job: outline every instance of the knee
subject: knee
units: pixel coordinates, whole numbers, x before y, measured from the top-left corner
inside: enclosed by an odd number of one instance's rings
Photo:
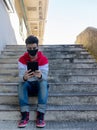
[[[28,82],[22,82],[24,83],[20,83],[18,89],[20,91],[26,89],[27,89],[28,85]]]
[[[43,80],[39,82],[39,86],[42,87],[43,87],[47,88],[48,86],[48,85],[47,81]]]
[[[43,96],[44,98],[48,93],[48,85],[47,81],[42,81],[41,83],[40,81],[39,88],[39,94],[40,92]]]

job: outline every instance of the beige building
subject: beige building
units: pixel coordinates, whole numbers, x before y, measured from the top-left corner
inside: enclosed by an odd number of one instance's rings
[[[5,45],[10,44],[24,44],[24,41],[27,36],[28,35],[32,34],[37,36],[39,38],[40,42],[41,45],[43,41],[43,40],[45,24],[47,14],[48,4],[48,0],[0,0],[0,50],[2,50],[3,49]]]

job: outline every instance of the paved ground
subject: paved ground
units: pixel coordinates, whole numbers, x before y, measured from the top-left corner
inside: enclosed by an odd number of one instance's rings
[[[47,122],[47,124],[45,128],[44,127],[43,130],[44,130],[97,130],[97,122],[78,122],[80,123],[76,122],[59,122],[61,123],[57,122]],[[35,123],[35,122],[30,121],[28,125],[27,124],[26,128],[17,128],[17,121],[0,121],[0,130],[23,130],[21,129],[26,130],[42,130],[42,129],[43,128],[36,128]]]

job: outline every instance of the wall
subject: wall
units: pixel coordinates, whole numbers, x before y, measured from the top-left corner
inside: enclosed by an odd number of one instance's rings
[[[27,35],[27,33],[25,25],[23,19],[18,18],[18,16],[15,9],[14,4],[13,6],[13,10],[15,11],[11,12],[8,12],[8,11],[3,1],[4,0],[0,0],[0,52],[2,51],[5,46],[6,45],[10,45],[8,44],[13,45],[20,44],[24,44],[24,40]]]
[[[83,44],[84,47],[97,59],[97,28],[91,27],[89,27],[87,28],[79,34],[76,38],[76,42],[74,43],[79,44]]]
[[[0,50],[2,50],[6,44],[17,44],[17,43],[14,32],[13,28],[12,28],[8,13],[7,12],[7,11],[3,2],[3,0],[0,0]]]

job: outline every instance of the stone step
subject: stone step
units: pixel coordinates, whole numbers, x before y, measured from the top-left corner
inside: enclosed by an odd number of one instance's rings
[[[71,92],[65,93],[67,92],[62,93],[58,92],[60,93],[53,92],[55,93],[49,93],[48,104],[55,105],[68,105],[66,104],[75,105],[97,105],[97,92],[89,92],[91,93],[87,92]],[[14,93],[11,92],[7,93],[0,93],[0,104],[11,104],[16,105],[20,104],[18,102],[18,98],[17,93]],[[37,98],[35,95],[34,97],[30,97],[29,99],[29,103],[32,104],[37,104]]]
[[[56,61],[58,62],[56,62],[55,60],[50,63],[49,64],[49,69],[53,70],[57,70],[58,68],[58,70],[62,69],[60,70],[65,69],[71,69],[69,70],[74,69],[83,68],[81,69],[85,68],[89,68],[87,69],[92,68],[94,68],[92,69],[97,68],[97,63],[93,62],[95,63],[67,63],[63,61],[63,62]],[[16,63],[9,63],[3,64],[5,63],[0,63],[0,70],[3,69],[18,69],[18,64]],[[60,67],[60,63],[62,63],[61,65]]]
[[[45,49],[43,50],[48,49],[52,49],[50,50],[55,49],[67,49],[65,50],[70,49],[85,49],[85,50],[87,49],[82,46],[84,45],[78,46],[80,45],[39,45],[39,49]],[[22,49],[20,50],[25,49],[26,49],[26,45],[6,45],[4,49],[10,49],[14,50],[15,49],[17,50],[20,49],[18,50]]]
[[[75,50],[80,49],[80,50],[85,48],[81,45],[80,46],[78,45],[39,45],[39,48],[42,49],[46,50],[47,49],[51,49],[49,50],[56,49],[62,49],[60,50],[65,49],[67,50],[68,49],[77,49]],[[6,45],[5,49],[17,49],[15,50],[21,49],[19,50],[24,49],[27,47],[24,45]]]
[[[97,130],[97,122],[95,121],[78,121],[80,122],[76,121],[78,122],[74,121],[46,121],[46,125],[44,129],[43,127],[43,130]],[[20,130],[22,129],[17,127],[18,123],[18,121],[0,121],[0,130]],[[33,130],[38,130],[36,129],[41,130],[38,128],[36,128],[36,123],[37,122],[33,121],[30,120],[26,128],[23,129],[27,130],[31,130],[33,127]]]
[[[58,92],[62,93],[66,92],[64,93],[68,92],[66,93],[71,92],[73,92],[71,93],[76,92],[97,92],[97,84],[83,83],[79,84],[81,83],[49,83],[49,92],[53,92],[54,94],[54,92],[58,93]],[[0,83],[0,92],[17,92],[17,88],[19,84],[18,82],[16,83],[11,83],[7,82],[9,83]]]
[[[80,54],[82,53],[76,54],[67,54],[60,52],[59,53],[57,52],[58,53],[52,52],[54,53],[49,52],[47,53],[43,53],[49,58],[47,59],[56,58],[60,59],[59,58],[61,59],[62,58],[67,58],[65,59],[69,58],[73,58],[77,59],[76,58],[82,59],[86,58],[84,59],[89,59],[93,58],[91,55],[87,54]],[[19,52],[16,56],[16,53],[12,53],[14,54],[2,54],[0,57],[0,59],[10,59],[10,56],[12,60],[13,59],[17,60],[23,53],[22,52],[19,56]]]
[[[54,105],[48,105],[47,107],[47,111],[45,116],[45,120],[52,121],[96,121],[97,119],[97,114],[96,116],[97,110],[97,105],[66,105],[62,106]],[[19,113],[20,108],[16,105],[0,105],[0,120],[19,120],[20,118],[20,111]],[[34,107],[34,105],[30,107],[30,120],[35,120],[36,118],[36,104]]]
[[[68,83],[72,82],[73,83],[87,83],[85,82],[90,83],[97,83],[97,75],[91,75],[93,76],[89,75],[85,76],[87,75],[71,75],[73,76],[67,75],[56,75],[56,77],[52,76],[54,75],[49,75],[48,77],[48,81],[54,83],[61,83],[59,82],[64,83],[70,82]]]
[[[74,53],[74,51],[78,52],[79,51],[88,51],[88,50],[82,47],[77,47],[73,46],[75,47],[71,46],[73,47],[67,46],[68,47],[64,46],[47,46],[49,47],[45,46],[39,46],[39,50],[40,50],[44,52],[48,52],[49,51],[53,52],[55,50],[57,52],[61,51],[59,50],[64,51],[73,51]],[[20,47],[22,46],[18,46],[14,47],[15,46],[11,47],[7,47],[7,45],[4,49],[4,51],[13,51],[11,52],[15,51],[19,51],[20,52],[28,50],[26,48],[26,46]]]
[[[84,52],[88,52],[88,50],[82,47],[75,47],[77,48],[73,47],[43,47],[39,46],[38,50],[45,52],[50,52],[48,51],[53,52],[53,51],[58,52],[62,52],[60,51],[65,52],[69,52],[67,51],[71,52],[69,51],[74,52],[78,52],[79,50],[79,52],[83,51]],[[19,47],[14,48],[16,47],[9,48],[5,47],[7,48],[3,48],[5,49],[1,52],[5,51],[12,52],[10,51],[14,52],[18,52],[16,51],[21,52],[23,52],[27,50],[25,46],[24,47],[20,48],[22,47],[18,48]]]
[[[93,76],[89,75],[60,75],[52,76],[54,75],[49,75],[48,78],[48,82],[53,83],[61,83],[59,82],[64,83],[97,83],[97,75],[91,75]],[[10,82],[15,82],[13,81],[18,82],[19,80],[19,78],[17,77],[18,76],[13,74],[13,76],[11,75],[5,76],[7,75],[0,75],[0,82],[7,82],[5,83]]]
[[[56,69],[51,70],[51,68],[49,71],[49,75],[54,75],[52,74],[56,75],[58,74],[61,75],[61,74],[64,75],[62,74],[67,75],[78,75],[76,74],[83,75],[97,75],[97,68],[74,68],[76,69],[70,68],[72,69],[66,68],[68,69],[58,69],[60,70]],[[14,75],[18,76],[18,69],[14,69],[8,68],[10,69],[2,68],[0,71],[0,75],[7,75],[5,76],[12,75],[13,76]]]
[[[75,68],[96,68],[97,67],[97,63],[94,62],[94,63],[93,62],[86,62],[86,61],[82,63],[82,61],[81,62],[75,62],[75,63],[73,63],[71,62],[71,63],[68,63],[69,61],[67,62],[63,60],[62,62],[61,60],[58,61],[58,60],[57,61],[56,60],[53,60],[51,62],[49,61],[49,67],[50,69],[59,69],[60,70],[60,69],[75,69]],[[61,67],[60,64],[61,64]],[[61,64],[62,63],[62,64]]]
[[[42,47],[42,46],[45,47],[52,47],[53,46],[54,47],[61,46],[74,47],[83,47],[83,45],[81,44],[64,44],[64,45],[60,43],[59,44],[55,44],[47,45],[38,45]],[[14,47],[24,47],[25,45],[26,44],[22,45],[20,45],[16,44],[18,45],[13,45],[7,44],[6,47],[11,47],[9,48]]]
[[[63,60],[64,61],[68,60],[67,61],[69,60],[70,62],[71,60],[74,61],[78,61],[82,60],[83,62],[85,60],[90,61],[88,60],[96,62],[95,59],[88,57],[84,57],[84,56],[80,58],[74,57],[65,57],[65,55],[61,56],[63,55],[57,57],[57,55],[55,56],[51,56],[48,58],[50,62],[51,61],[55,60],[58,61],[56,60],[61,61]],[[8,61],[13,62],[17,62],[18,61],[18,57],[17,59],[11,56],[10,55],[8,59],[8,57],[6,58],[0,58],[1,63],[2,62],[5,61],[10,62]],[[10,59],[10,57],[11,57],[11,58]]]
[[[52,92],[61,92],[59,93],[68,92],[97,92],[97,84],[83,83],[79,84],[81,83],[62,83],[64,84],[60,83],[49,83],[49,91]],[[9,83],[0,83],[0,92],[17,92],[17,88],[19,84],[18,82],[16,83],[11,83],[7,82]]]
[[[54,49],[49,48],[45,49],[38,49],[41,51],[46,54],[50,53],[53,54],[57,54],[55,53],[59,54],[57,53],[61,54],[59,53],[66,54],[71,54],[69,55],[73,54],[77,54],[75,55],[79,54],[77,55],[82,54],[88,54],[89,56],[89,53],[84,49],[78,48],[80,49],[64,49],[56,48]],[[16,55],[14,54],[20,55],[24,53],[25,51],[26,53],[26,49],[22,49],[18,50],[20,49],[16,50],[17,49],[10,50],[4,49],[1,53],[1,54],[6,55]]]
[[[51,50],[57,51],[61,51],[59,50],[64,51],[65,50],[66,51],[70,50],[73,51],[71,50],[75,51],[73,50],[78,51],[86,51],[86,50],[83,46],[79,46],[75,45],[74,46],[62,45],[53,45],[49,46],[51,45],[47,46],[43,45],[41,46],[40,44],[39,48],[40,50],[45,51],[53,51]],[[10,50],[14,51],[12,50],[19,51],[26,50],[26,46],[24,44],[23,46],[19,45],[14,45],[10,46],[6,46],[4,50],[12,51]]]
[[[49,63],[50,65],[55,64],[64,63],[62,64],[67,63],[73,63],[71,64],[76,63],[88,63],[86,64],[90,63],[94,63],[97,64],[95,60],[96,59],[91,59],[87,58],[89,59],[85,58],[87,59],[83,58],[85,59],[77,58],[61,58],[57,59],[59,58],[55,58],[51,57],[53,58],[49,59]],[[0,59],[0,64],[9,64],[7,63],[11,64],[14,64],[18,62],[18,59]]]

